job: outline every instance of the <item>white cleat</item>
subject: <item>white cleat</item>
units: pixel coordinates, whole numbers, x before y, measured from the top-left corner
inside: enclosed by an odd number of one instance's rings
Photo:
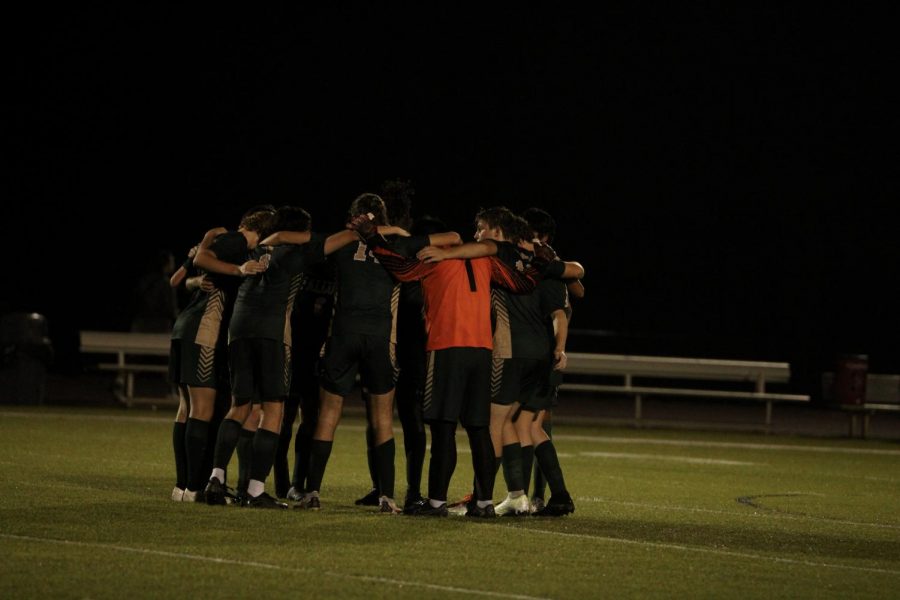
[[[525,516],[531,513],[531,506],[527,495],[523,494],[514,498],[508,495],[506,499],[496,506],[495,512],[499,516]]]
[[[379,499],[379,506],[380,504],[379,512],[387,514],[401,514],[402,510],[398,507],[393,499],[383,495]]]
[[[296,502],[300,501],[303,497],[304,493],[302,491],[298,491],[293,485],[289,490],[286,496],[287,499]]]
[[[185,490],[174,486],[171,496],[171,500],[177,502],[182,502]]]
[[[197,501],[197,491],[185,490],[183,494],[182,501],[185,502],[190,502],[192,503]]]

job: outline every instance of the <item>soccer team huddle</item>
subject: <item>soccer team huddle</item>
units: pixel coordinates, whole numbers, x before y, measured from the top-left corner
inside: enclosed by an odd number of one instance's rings
[[[477,212],[475,242],[465,243],[438,220],[426,217],[411,223],[407,214],[391,214],[380,196],[366,192],[352,201],[346,229],[328,236],[311,231],[311,217],[303,208],[260,206],[246,212],[237,230],[211,229],[172,278],[172,286],[184,281],[194,294],[174,324],[169,375],[179,389],[180,403],[172,434],[177,477],[172,500],[260,508],[317,510],[328,497],[323,481],[345,398],[360,384],[367,412],[367,450],[372,489],[355,504],[376,506],[380,513],[446,517],[450,512],[477,518],[530,515],[559,517],[575,511],[549,430],[560,375],[566,364],[565,347],[571,311],[568,294],[583,295],[581,264],[561,261],[550,247],[556,225],[549,213],[533,207],[518,215],[503,206]],[[456,424],[467,431],[474,473],[471,494],[448,506],[448,488],[457,463]],[[402,504],[395,500],[394,406],[402,425],[406,470],[406,495]],[[501,465],[508,495],[495,507],[493,501],[495,480]],[[239,471],[233,488],[227,486],[226,469],[236,451]],[[294,468],[288,469],[288,453],[298,412],[301,418],[294,442]],[[424,492],[422,486],[428,428],[432,444]],[[274,471],[274,497],[266,492],[266,478]]]

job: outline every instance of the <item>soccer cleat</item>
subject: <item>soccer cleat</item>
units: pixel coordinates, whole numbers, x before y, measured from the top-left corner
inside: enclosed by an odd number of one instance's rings
[[[531,510],[532,514],[535,513],[544,508],[545,502],[543,498],[535,496],[531,500]]]
[[[355,500],[354,504],[358,506],[380,506],[380,496],[379,492],[376,488],[372,488],[367,494],[362,497]]]
[[[476,501],[472,501],[469,505],[465,514],[466,517],[473,518],[496,518],[497,516],[493,504],[490,504],[484,507],[479,507]]]
[[[247,496],[243,506],[251,508],[278,509],[287,509],[288,505],[275,499],[267,493],[263,492],[259,496],[253,497]]]
[[[292,508],[306,510],[319,510],[321,507],[319,497],[317,492],[311,492],[304,494],[297,504]]]
[[[209,481],[204,491],[205,499],[206,503],[210,505],[223,505],[232,503],[235,498],[234,494],[229,491],[224,484],[213,476]]]
[[[407,492],[406,498],[404,504],[404,512],[409,508],[425,500],[423,498],[420,493],[413,493]]]
[[[178,502],[182,501],[185,490],[177,487],[174,487],[172,491],[171,498],[172,501]]]
[[[527,496],[524,494],[514,498],[508,495],[496,508],[496,514],[499,516],[527,516],[531,511],[530,503]]]
[[[396,504],[393,499],[386,496],[381,496],[379,500],[379,504],[380,508],[378,512],[388,514],[400,514],[402,511]]]
[[[465,515],[467,511],[469,505],[473,500],[473,494],[470,493],[465,495],[462,499],[447,506],[449,513],[456,515]]]
[[[289,490],[286,496],[287,499],[293,501],[300,501],[304,495],[303,492],[292,486]]]
[[[436,517],[445,517],[449,515],[446,503],[442,504],[437,507],[432,506],[427,499],[423,499],[420,503],[416,503],[416,505],[407,510],[404,510],[404,514],[411,516]]]
[[[552,496],[543,508],[533,514],[540,517],[546,516],[557,517],[564,516],[575,511],[574,503],[568,493],[564,492],[563,494]]]

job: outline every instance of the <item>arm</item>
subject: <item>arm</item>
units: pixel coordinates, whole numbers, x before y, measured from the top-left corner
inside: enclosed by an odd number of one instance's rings
[[[521,272],[506,263],[497,257],[489,257],[491,268],[491,282],[505,288],[514,293],[528,293],[534,290],[540,278],[539,273],[532,267],[528,267]]]
[[[382,241],[380,243],[371,246],[373,252],[376,256],[381,264],[397,279],[403,282],[420,280],[429,274],[433,269],[435,265],[432,263],[425,263],[413,258],[408,258],[396,252]]]
[[[585,291],[584,285],[582,283],[579,279],[574,279],[566,281],[568,292],[572,297],[580,299],[584,297]]]
[[[191,248],[188,253],[188,257],[183,264],[174,272],[170,278],[169,283],[171,287],[175,288],[183,281],[187,274],[188,270],[192,264],[194,258],[200,246],[198,245]]]
[[[377,227],[377,231],[383,236],[395,235],[403,237],[411,237],[410,233],[404,229],[397,226],[383,225]]]
[[[579,280],[584,277],[585,271],[583,267],[580,263],[572,261],[564,261],[565,268],[563,272],[562,279],[574,279]]]
[[[198,251],[209,248],[216,237],[222,234],[227,233],[227,229],[221,227],[217,227],[207,231],[199,245]]]
[[[349,230],[344,230],[327,237],[324,243],[324,253],[326,256],[355,241],[359,241],[359,236],[355,231]]]
[[[194,265],[209,272],[235,276],[244,276],[256,274],[265,270],[265,268],[259,261],[253,260],[249,260],[240,265],[235,264],[219,260],[216,256],[215,253],[208,249],[201,249],[194,259]]]
[[[279,231],[270,235],[266,238],[257,244],[263,246],[289,244],[294,244],[298,245],[308,243],[311,238],[311,231],[302,232],[292,231]]]
[[[448,259],[471,259],[497,255],[498,250],[497,245],[491,240],[486,240],[479,242],[472,242],[448,248],[439,248],[433,245],[423,249],[417,254],[417,258],[429,263],[438,262]]]
[[[558,309],[553,312],[552,315],[555,343],[554,352],[554,370],[564,370],[567,365],[567,357],[565,353],[568,331],[568,318],[564,310]]]
[[[457,246],[463,243],[460,235],[456,232],[451,231],[449,232],[444,232],[429,235],[429,245],[434,246]]]

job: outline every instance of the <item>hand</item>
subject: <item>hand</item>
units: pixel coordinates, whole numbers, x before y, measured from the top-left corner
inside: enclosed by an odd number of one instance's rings
[[[188,258],[194,258],[196,255],[199,249],[199,244],[194,246],[188,251]]]
[[[553,370],[565,370],[567,363],[567,357],[564,350],[555,349],[554,352],[554,363]]]
[[[266,271],[266,265],[264,265],[260,262],[256,260],[250,260],[239,266],[240,275],[245,276],[254,275]]]
[[[538,242],[534,242],[534,249],[535,257],[533,261],[537,267],[543,266],[548,264],[557,258],[555,251],[549,245]]]
[[[447,258],[447,254],[446,250],[433,246],[428,246],[417,252],[417,258],[421,261],[428,263],[434,263],[439,262]]]
[[[377,227],[374,223],[374,215],[371,213],[366,213],[355,216],[347,223],[346,227],[357,232],[363,240],[367,240],[377,234]]]
[[[210,293],[216,290],[216,288],[213,282],[207,275],[203,275],[199,281],[199,286],[201,290],[207,293]]]
[[[411,237],[411,234],[403,228],[396,226],[377,226],[377,232],[384,236],[392,235],[396,235],[402,237]]]

